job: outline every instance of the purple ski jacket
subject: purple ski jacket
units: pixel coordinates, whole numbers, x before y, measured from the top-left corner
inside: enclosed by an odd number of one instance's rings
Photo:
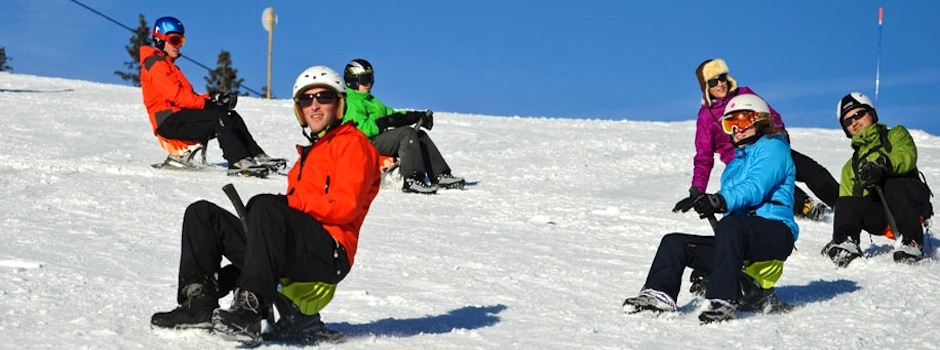
[[[693,159],[693,175],[691,185],[705,194],[714,162],[714,154],[718,153],[722,162],[728,164],[735,156],[735,152],[729,136],[722,131],[720,124],[720,120],[723,115],[726,104],[730,99],[741,94],[751,94],[758,95],[754,91],[744,85],[730,92],[723,98],[713,99],[710,107],[703,102],[699,110],[696,128],[695,142],[696,152]],[[772,123],[776,126],[781,128],[785,127],[778,112],[768,103],[771,113]]]

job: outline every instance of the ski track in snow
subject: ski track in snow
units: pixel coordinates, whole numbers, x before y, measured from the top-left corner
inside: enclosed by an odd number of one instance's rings
[[[699,326],[696,315],[704,303],[683,290],[678,299],[679,313],[658,318],[624,314],[619,305],[641,288],[660,238],[668,232],[710,233],[709,225],[692,214],[672,214],[669,209],[687,192],[692,166],[694,121],[668,123],[480,116],[441,112],[431,134],[455,173],[476,184],[463,191],[451,190],[432,196],[402,194],[395,183],[383,186],[364,224],[355,267],[323,314],[328,326],[348,334],[346,343],[321,347],[348,349],[496,349],[853,348],[938,349],[939,280],[937,270],[937,237],[931,237],[931,259],[913,267],[892,263],[890,242],[882,237],[862,238],[867,256],[840,270],[818,253],[831,236],[831,215],[822,223],[799,220],[801,236],[777,287],[780,297],[798,307],[786,315],[739,314],[738,319],[722,324]],[[165,157],[152,134],[138,88],[0,72],[0,112],[5,126],[0,131],[0,213],[0,339],[0,348],[125,349],[229,348],[235,345],[201,331],[151,330],[150,314],[174,308],[182,214],[189,202],[204,199],[232,210],[220,187],[233,182],[245,201],[258,193],[283,193],[287,180],[282,176],[259,179],[226,177],[222,172],[183,173],[150,169]],[[267,154],[296,160],[295,144],[303,141],[288,101],[241,98],[238,109]],[[794,149],[813,157],[836,175],[852,152],[841,130],[791,128]],[[940,138],[913,130],[919,150],[919,166],[931,183],[940,183]],[[209,147],[208,162],[224,162],[215,140]],[[711,191],[715,191],[722,167],[713,170]]]

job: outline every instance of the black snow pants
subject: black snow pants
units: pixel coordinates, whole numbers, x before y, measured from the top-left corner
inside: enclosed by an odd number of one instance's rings
[[[165,138],[196,141],[206,145],[209,140],[217,136],[220,147],[223,152],[223,156],[229,164],[233,164],[247,157],[253,157],[264,152],[251,135],[242,117],[236,111],[225,111],[214,109],[183,109],[168,116],[157,128],[157,133]]]
[[[833,177],[830,172],[814,160],[807,156],[792,149],[791,154],[796,170],[796,181],[802,182],[823,202],[831,208],[835,207],[839,192],[839,184]],[[794,196],[794,213],[798,215],[802,214],[803,205],[809,196],[799,187],[795,187]]]
[[[888,206],[896,222],[904,243],[914,241],[923,246],[924,242],[924,232],[920,217],[928,218],[932,213],[932,207],[929,200],[929,191],[919,179],[910,177],[890,178],[886,180],[883,189]],[[832,242],[837,243],[844,242],[848,236],[852,238],[859,243],[862,229],[873,235],[883,235],[888,221],[880,197],[873,192],[870,196],[864,197],[845,196],[838,199],[835,212]]]
[[[401,127],[390,129],[373,137],[371,141],[379,154],[386,156],[398,156],[400,161],[400,172],[403,177],[409,177],[415,174],[422,175],[426,174],[432,182],[436,182],[437,176],[443,173],[449,173],[450,169],[448,165],[434,143],[425,131],[409,127]]]
[[[677,301],[685,266],[709,275],[705,298],[711,299],[738,300],[741,296],[738,281],[745,260],[756,261],[779,260],[784,261],[792,252],[794,241],[791,231],[783,222],[755,216],[726,216],[720,220],[714,236],[704,236],[681,233],[670,233],[663,237],[659,246],[643,288],[649,288],[664,292]]]
[[[244,231],[242,224],[236,216],[209,201],[198,201],[187,207],[183,220],[181,257],[179,271],[179,291],[190,282],[213,286],[215,275],[219,271],[223,256],[241,270],[238,287],[254,292],[267,305],[272,305],[280,278],[285,277],[295,281],[314,281],[336,284],[348,274],[350,266],[346,252],[314,218],[304,212],[288,207],[286,196],[265,194],[253,197],[248,204],[248,233]],[[183,302],[183,296],[179,294],[179,303]]]

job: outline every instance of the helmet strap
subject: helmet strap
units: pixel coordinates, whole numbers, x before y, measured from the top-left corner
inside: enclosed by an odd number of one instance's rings
[[[302,128],[302,132],[305,137],[310,141],[311,145],[316,143],[320,139],[323,137],[335,127],[339,126],[343,122],[340,120],[335,121],[335,122],[328,125],[321,131],[315,135],[311,135],[308,131],[309,127]]]
[[[754,135],[748,137],[736,142],[733,137],[733,135],[730,136],[732,145],[737,148],[742,145],[747,145],[752,144],[765,134],[765,127],[767,124],[762,122],[754,123],[755,132],[756,131]]]

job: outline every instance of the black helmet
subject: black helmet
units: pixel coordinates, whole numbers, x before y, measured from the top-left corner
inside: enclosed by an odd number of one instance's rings
[[[345,83],[349,88],[354,90],[358,89],[359,84],[374,84],[374,73],[372,65],[365,59],[358,58],[350,61],[346,66],[344,70],[344,77]]]

